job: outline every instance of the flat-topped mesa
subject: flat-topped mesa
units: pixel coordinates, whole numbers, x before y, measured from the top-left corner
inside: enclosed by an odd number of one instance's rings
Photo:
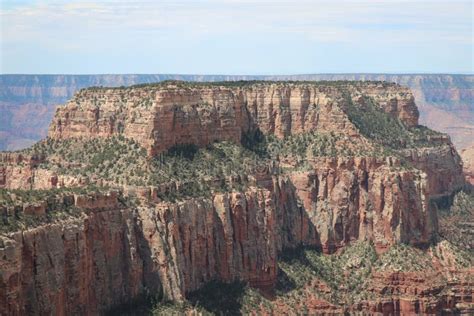
[[[176,144],[191,143],[201,146],[217,141],[226,140],[240,142],[243,133],[258,128],[264,133],[282,137],[314,130],[329,132],[345,132],[349,135],[358,135],[357,129],[350,121],[344,111],[349,96],[356,105],[364,102],[362,96],[370,97],[386,112],[399,119],[407,126],[417,126],[419,113],[415,105],[413,96],[408,89],[395,84],[375,82],[301,83],[267,83],[259,82],[211,83],[197,84],[173,82],[153,85],[134,86],[127,88],[93,88],[81,90],[64,106],[58,108],[49,130],[49,137],[54,139],[107,137],[120,134],[138,141],[152,155],[162,152]]]
[[[0,194],[0,212],[7,233],[0,237],[0,314],[99,314],[145,295],[180,301],[211,280],[227,282],[242,280],[269,293],[279,284],[288,284],[288,276],[278,263],[279,255],[290,249],[309,247],[332,253],[360,242],[370,242],[381,253],[400,243],[427,248],[438,235],[438,217],[433,202],[442,201],[463,184],[460,159],[448,138],[422,127],[408,128],[418,125],[418,114],[411,91],[398,85],[378,82],[294,83],[239,82],[212,84],[167,83],[126,88],[92,88],[81,91],[57,112],[49,132],[51,138],[20,153],[0,155]],[[443,301],[452,305],[472,299],[443,294],[455,286],[462,291],[471,284],[458,283],[437,287],[389,267],[386,274],[375,275],[375,282],[359,284],[381,299],[364,301],[350,310],[379,312],[398,310],[414,313],[439,310]],[[364,271],[372,251],[356,251],[357,260],[344,259],[344,268]],[[192,146],[182,146],[151,160],[143,147],[153,156],[177,144],[195,144],[201,146],[220,140],[240,141],[252,150],[226,141],[198,150]],[[257,129],[284,139],[266,138],[254,147],[248,144]],[[325,293],[354,293],[338,278]],[[317,259],[318,279],[326,263]],[[446,261],[454,262],[443,248],[439,248]],[[407,256],[397,255],[395,269]],[[26,194],[10,189],[37,189]],[[44,162],[28,163],[40,156],[45,155]],[[85,140],[53,141],[81,137]],[[436,309],[424,308],[434,301]],[[338,266],[340,261],[331,261],[331,267]],[[452,226],[440,227],[449,233]],[[304,293],[303,305],[310,301]],[[280,283],[279,275],[284,275],[286,280]]]

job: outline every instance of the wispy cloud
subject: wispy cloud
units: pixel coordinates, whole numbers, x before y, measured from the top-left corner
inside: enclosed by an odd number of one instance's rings
[[[341,41],[355,41],[369,39],[375,36],[382,40],[426,41],[439,39],[445,41],[470,41],[472,36],[472,1],[466,1],[332,1],[256,1],[235,0],[231,1],[137,1],[99,1],[93,2],[75,1],[57,2],[41,1],[1,11],[3,41],[20,38],[27,40],[46,34],[67,31],[79,31],[83,33],[110,32],[129,34],[145,31],[155,33],[166,30],[187,31],[197,35],[206,35],[212,33],[247,32],[260,32],[299,33],[312,40],[336,42]]]
[[[427,45],[472,45],[473,30],[472,21],[473,1],[420,1],[398,0],[351,1],[267,0],[252,1],[248,0],[160,1],[138,1],[107,0],[103,1],[4,1],[0,12],[1,26],[1,52],[8,52],[25,43],[45,48],[54,46],[56,50],[73,51],[99,51],[113,47],[117,49],[141,43],[144,50],[153,46],[149,42],[176,41],[217,40],[221,38],[242,38],[259,35],[263,38],[279,38],[283,41],[295,38],[317,44],[334,44],[357,45],[364,42],[368,45],[411,45],[423,43]]]

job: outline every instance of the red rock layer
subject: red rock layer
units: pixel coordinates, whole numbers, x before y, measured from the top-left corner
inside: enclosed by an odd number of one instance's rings
[[[453,315],[458,314],[462,311],[463,314],[469,314],[474,311],[473,298],[473,292],[474,280],[472,279],[473,269],[450,271],[455,273],[456,277],[448,280],[449,291],[445,290],[447,284],[438,273],[427,274],[423,272],[385,272],[374,273],[368,286],[368,291],[377,297],[384,297],[373,301],[366,301],[352,307],[353,311],[362,311],[374,314],[380,313],[386,315],[429,315],[438,314]]]
[[[316,230],[320,244],[326,252],[332,252],[354,240],[373,240],[377,247],[383,248],[398,242],[403,242],[415,245],[421,245],[429,243],[436,231],[437,220],[435,212],[428,205],[427,182],[423,173],[413,170],[397,169],[397,161],[386,161],[382,159],[358,157],[360,158],[328,158],[315,161],[313,171],[292,174],[291,179],[299,198],[302,202],[308,218]]]
[[[426,244],[436,232],[437,220],[428,202],[431,195],[444,193],[456,186],[460,175],[455,151],[447,146],[407,153],[419,169],[401,168],[396,159],[352,158],[329,158],[311,161],[312,171],[291,174],[287,177],[254,176],[258,186],[239,193],[216,194],[210,199],[193,199],[178,203],[152,203],[137,210],[114,208],[113,196],[96,201],[78,198],[74,202],[87,213],[81,218],[0,237],[0,259],[0,295],[0,314],[18,315],[38,311],[62,315],[95,313],[131,300],[148,291],[155,293],[162,291],[166,297],[179,300],[188,292],[213,279],[228,281],[239,279],[264,289],[271,289],[276,279],[276,258],[278,250],[303,244],[320,247],[328,253],[354,240],[372,240],[380,249],[398,242]],[[239,141],[243,132],[255,127],[280,137],[312,130],[331,131],[344,131],[349,135],[359,135],[344,113],[344,103],[341,90],[332,86],[297,84],[275,84],[233,88],[218,87],[202,88],[184,88],[172,87],[84,90],[57,112],[49,133],[51,138],[104,137],[119,134],[135,139],[153,155],[179,143],[207,144],[215,140]],[[398,117],[408,125],[417,125],[418,113],[408,90],[395,85],[377,85],[371,83],[345,87],[356,101],[362,94],[373,96],[385,111]],[[62,179],[39,168],[25,167],[9,158],[0,173],[0,185],[9,188],[46,188],[80,180]]]
[[[178,203],[153,203],[136,211],[120,208],[115,193],[105,197],[86,198],[78,196],[74,200],[76,206],[86,211],[86,215],[79,219],[45,226],[0,237],[0,259],[0,267],[3,272],[0,278],[1,313],[15,315],[39,311],[58,314],[91,313],[126,302],[144,293],[146,288],[155,293],[161,289],[166,297],[177,300],[182,299],[186,292],[197,289],[204,283],[213,279],[228,281],[240,279],[265,290],[271,289],[276,279],[278,250],[303,244],[321,247],[329,253],[353,240],[373,240],[380,248],[401,241],[417,244],[426,242],[434,231],[431,215],[424,202],[425,196],[423,180],[418,173],[393,171],[381,161],[361,159],[356,161],[330,160],[321,162],[317,171],[292,175],[291,178],[268,178],[258,180],[267,187],[250,187],[247,191],[213,195],[212,199],[194,199]]]
[[[299,84],[258,84],[242,87],[218,87],[180,88],[172,85],[123,89],[91,89],[81,91],[63,107],[58,108],[49,130],[49,137],[57,139],[75,137],[106,137],[119,134],[135,139],[152,154],[162,152],[175,144],[184,143],[191,143],[202,146],[217,140],[225,140],[240,141],[242,133],[258,126],[264,133],[274,134],[280,137],[312,130],[333,131],[347,131],[349,135],[358,134],[343,112],[344,103],[343,94],[345,90],[355,98],[365,95],[372,96],[386,112],[398,118],[409,126],[417,125],[419,114],[410,91],[397,85],[389,84],[359,83],[343,86]]]
[[[75,199],[75,205],[88,211],[81,218],[44,226],[0,237],[0,315],[19,315],[36,313],[61,315],[80,314],[93,314],[130,301],[147,292],[156,293],[163,292],[166,297],[180,301],[186,292],[199,288],[203,283],[215,278],[227,281],[240,279],[260,288],[272,288],[276,278],[277,230],[275,218],[277,212],[269,191],[264,189],[251,189],[244,193],[217,194],[213,200],[198,199],[176,204],[162,203],[150,208],[142,208],[137,211],[122,209],[116,204],[117,196],[113,194],[105,197],[86,198],[79,196]],[[91,209],[92,203],[98,204]]]
[[[0,314],[5,315],[46,314],[64,315],[79,314],[94,314],[103,307],[117,305],[139,295],[144,289],[144,259],[139,252],[140,246],[138,239],[139,233],[135,226],[132,212],[127,210],[116,210],[97,213],[90,213],[87,217],[16,233],[9,237],[2,236],[0,242],[0,251],[1,255],[0,266],[2,272],[0,283]]]
[[[431,196],[450,194],[454,188],[459,188],[463,186],[465,182],[462,175],[462,163],[459,155],[454,147],[449,140],[445,140],[443,143],[437,146],[429,147],[422,147],[414,149],[408,149],[403,151],[404,156],[412,163],[414,167],[421,170],[426,173],[427,177],[428,188],[427,189]]]

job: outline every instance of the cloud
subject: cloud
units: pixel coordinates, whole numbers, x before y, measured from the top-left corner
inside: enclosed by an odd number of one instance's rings
[[[440,39],[450,41],[469,41],[472,34],[472,3],[463,1],[329,1],[249,1],[245,0],[211,1],[137,1],[108,1],[92,2],[78,1],[54,2],[42,1],[5,10],[1,13],[2,21],[2,35],[5,40],[23,38],[27,40],[42,35],[64,31],[80,31],[85,34],[99,32],[133,34],[137,32],[189,31],[195,36],[227,33],[231,36],[234,32],[291,33],[306,36],[309,40],[336,42],[358,41],[376,36],[382,40],[385,32],[398,40],[415,41],[423,41]]]
[[[183,43],[209,42],[211,52],[213,43],[234,38],[245,46],[245,39],[250,37],[283,42],[306,42],[315,45],[378,46],[392,46],[397,49],[408,46],[429,47],[436,49],[441,46],[454,45],[472,48],[472,1],[438,1],[381,0],[361,1],[344,0],[320,1],[298,0],[213,0],[193,1],[189,0],[137,1],[114,0],[94,1],[39,1],[3,1],[0,13],[1,27],[1,50],[4,56],[13,56],[23,47],[74,54],[91,54],[133,49],[147,50],[188,48]]]

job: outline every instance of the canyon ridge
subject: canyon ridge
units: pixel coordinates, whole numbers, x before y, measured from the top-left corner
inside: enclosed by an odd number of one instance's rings
[[[124,87],[90,87],[78,90],[65,104],[56,108],[46,138],[25,149],[0,153],[0,315],[42,314],[46,315],[146,313],[155,314],[256,314],[271,315],[364,313],[369,314],[473,314],[474,195],[468,172],[463,173],[463,163],[449,136],[420,125],[415,95],[408,87],[384,81],[249,81],[192,82],[168,81]],[[458,100],[469,98],[461,93]],[[462,154],[471,157],[469,149]]]
[[[80,89],[95,86],[125,86],[163,81],[164,80],[208,81],[267,80],[306,80],[313,81],[328,80],[332,81],[347,80],[368,81],[372,80],[394,82],[410,88],[420,111],[420,123],[432,129],[446,133],[450,136],[457,149],[461,150],[474,145],[474,75],[437,74],[344,74],[276,75],[272,76],[228,75],[188,75],[166,74],[70,75],[0,75],[0,111],[2,115],[0,119],[0,150],[12,150],[24,148],[45,137],[57,106],[67,101]]]

